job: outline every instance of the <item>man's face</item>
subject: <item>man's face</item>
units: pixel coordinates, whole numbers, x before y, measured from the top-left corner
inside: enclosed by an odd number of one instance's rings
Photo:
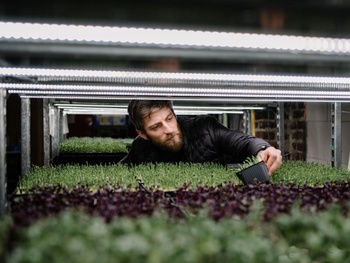
[[[138,134],[144,139],[149,140],[156,146],[169,151],[176,152],[180,151],[182,147],[183,143],[183,139],[182,135],[181,130],[175,117],[172,111],[168,108],[163,108],[153,112],[152,114],[144,118],[144,128],[145,132],[137,130]]]

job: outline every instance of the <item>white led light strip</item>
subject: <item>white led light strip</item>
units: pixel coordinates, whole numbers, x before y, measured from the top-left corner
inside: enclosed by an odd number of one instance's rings
[[[64,114],[92,114],[96,115],[100,114],[117,115],[123,114],[124,115],[128,114],[127,110],[125,109],[117,109],[111,110],[113,109],[84,109],[76,108],[68,109],[64,108],[63,110]],[[234,114],[243,114],[243,111],[232,110],[230,111],[221,110],[209,109],[205,110],[191,109],[193,110],[187,109],[189,110],[179,109],[181,110],[176,110],[177,115],[186,114],[195,114],[193,115],[202,114],[221,114],[225,113]]]
[[[257,34],[203,31],[183,30],[148,28],[138,28],[93,26],[52,24],[24,23],[0,22],[0,39],[13,40],[53,41],[64,42],[74,42],[123,44],[127,45],[134,44],[171,46],[202,47],[210,48],[214,47],[221,48],[252,49],[259,49],[289,51],[293,52],[298,51],[321,53],[338,53],[343,54],[350,53],[350,39],[293,36]]]
[[[139,86],[100,86],[78,85],[56,85],[34,84],[0,83],[0,88],[7,89],[13,93],[27,93],[38,94],[43,93],[48,94],[52,91],[52,94],[94,94],[99,95],[107,94],[122,95],[131,94],[129,95],[138,94],[153,94],[162,93],[168,96],[199,96],[205,94],[209,94],[212,96],[229,96],[239,94],[246,94],[256,96],[268,94],[278,96],[284,94],[325,95],[339,94],[340,95],[346,96],[350,94],[350,89],[344,90],[336,88],[330,90],[290,89],[266,89],[268,85],[260,89],[246,88],[245,89],[232,87],[226,88],[216,88],[214,87],[210,88],[178,87],[171,87],[161,86],[157,87]]]
[[[117,101],[123,100],[128,101],[135,99],[142,100],[146,99],[149,100],[165,100],[174,99],[167,96],[161,97],[153,97],[131,96],[120,97],[110,96],[103,96],[69,95],[52,95],[24,94],[20,94],[21,99],[22,98],[51,99],[55,99],[74,100],[74,99],[91,101],[89,100]],[[224,103],[270,103],[278,101],[275,99],[259,97],[249,98],[232,97],[230,98],[220,98],[214,97],[210,98],[196,97],[191,98],[181,97],[177,97],[175,101],[181,101],[202,102],[209,103],[207,102]],[[334,102],[334,101],[348,103],[350,99],[338,97],[334,97],[330,99],[322,98],[308,98],[306,97],[301,99],[299,98],[279,98],[278,102]]]
[[[122,105],[110,104],[91,104],[71,103],[54,103],[54,106],[60,109],[90,109],[94,108],[103,109],[125,109],[127,108],[127,104]],[[212,109],[219,110],[228,110],[226,111],[235,110],[261,110],[265,109],[265,107],[259,106],[229,106],[231,107],[225,106],[196,106],[195,108],[192,106],[177,106],[175,105],[173,106],[175,110],[214,110]]]
[[[58,95],[72,95],[113,96],[119,97],[128,96],[159,97],[167,97],[170,99],[175,99],[178,97],[186,97],[190,99],[196,97],[217,98],[221,98],[225,97],[230,98],[240,97],[247,98],[270,98],[278,100],[280,98],[298,98],[302,99],[311,98],[321,98],[330,99],[334,98],[338,99],[340,98],[350,100],[350,91],[312,91],[304,90],[306,91],[280,90],[233,90],[229,93],[202,92],[194,93],[188,93],[184,94],[180,93],[173,93],[166,91],[151,92],[129,91],[114,92],[112,91],[101,91],[97,92],[93,91],[60,91],[52,90],[54,91],[42,90],[13,90],[11,89],[7,92],[18,94],[35,94]]]
[[[127,111],[126,110],[118,109],[111,110],[110,108],[109,110],[103,109],[65,109],[62,111],[66,114],[92,114],[96,115],[100,114],[117,115],[126,115],[127,113]]]
[[[265,85],[263,86],[284,85],[291,86],[295,85],[310,86],[310,87],[317,86],[331,87],[335,85],[341,85],[350,88],[350,77],[329,77],[307,76],[266,75],[238,74],[189,73],[171,72],[173,73],[153,72],[114,71],[71,70],[49,69],[17,68],[0,68],[0,76],[17,76],[40,77],[58,77],[75,78],[79,79],[84,78],[95,78],[100,80],[104,78],[109,79],[115,79],[121,81],[140,83],[148,82],[146,83],[164,83],[169,84],[173,83],[182,84],[199,84],[216,85],[220,83],[227,85],[231,83],[242,85]],[[63,88],[64,88],[64,85],[59,85]],[[4,83],[0,87],[4,87]],[[22,84],[26,85],[30,84]]]

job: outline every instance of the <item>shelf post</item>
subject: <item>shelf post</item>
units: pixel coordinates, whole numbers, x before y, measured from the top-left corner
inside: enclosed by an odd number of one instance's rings
[[[65,117],[62,109],[59,109],[59,145],[64,139],[64,135],[65,133],[64,134],[65,128],[64,130],[65,124]]]
[[[252,132],[251,121],[251,111],[249,110],[245,110],[243,116],[243,125],[244,133],[249,134],[253,133]]]
[[[31,153],[30,124],[30,99],[28,98],[21,98],[21,165],[21,175],[24,176],[29,172],[31,164],[31,157],[30,159]]]
[[[4,89],[0,89],[0,218],[6,214],[7,208],[7,202],[6,197],[7,189],[6,166],[6,131],[6,90]]]
[[[285,156],[285,136],[284,138],[285,133],[284,124],[285,126],[284,113],[284,102],[279,102],[277,106],[277,116],[276,114],[277,122],[277,140],[278,148],[280,149],[283,159]]]
[[[50,142],[50,130],[49,103],[48,99],[43,99],[43,136],[44,164],[46,166],[50,165],[50,151],[51,147]]]
[[[341,132],[342,128],[341,107],[341,103],[339,102],[333,102],[335,103],[331,103],[331,157],[331,161],[332,167],[340,168],[342,164],[342,136]]]
[[[50,120],[50,124],[51,146],[51,157],[52,159],[56,157],[58,155],[59,151],[59,130],[60,126],[59,117],[59,111],[57,108],[57,107],[52,106],[50,110],[52,114],[50,114],[50,118],[53,120]],[[52,128],[51,126],[52,124]]]

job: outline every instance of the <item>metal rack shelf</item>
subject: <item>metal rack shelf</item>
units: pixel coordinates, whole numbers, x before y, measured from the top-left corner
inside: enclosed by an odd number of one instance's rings
[[[334,164],[338,166],[341,150],[339,135],[341,116],[336,113],[342,102],[350,102],[350,77],[291,76],[271,74],[267,75],[175,72],[141,72],[128,69],[115,71],[102,71],[67,69],[2,67],[0,71],[0,165],[0,215],[5,214],[7,208],[6,191],[6,162],[5,158],[6,146],[6,98],[8,94],[19,94],[22,102],[22,148],[23,174],[27,172],[30,166],[30,138],[28,130],[30,126],[30,99],[35,98],[43,98],[43,118],[45,165],[49,164],[50,140],[50,106],[56,111],[57,123],[61,120],[63,108],[58,108],[54,103],[67,102],[97,102],[105,105],[114,104],[125,105],[131,99],[172,99],[180,106],[225,106],[232,109],[236,106],[245,107],[260,105],[264,106],[274,104],[278,109],[279,146],[283,145],[283,102],[289,101],[302,102],[329,102],[336,107],[332,118],[334,141]],[[249,41],[254,36],[258,43],[265,43],[268,37],[285,41],[282,46],[259,46],[229,45],[223,46],[199,42],[176,44],[161,41],[149,43],[139,35],[140,41],[117,40],[113,39],[99,41],[93,40],[81,40],[57,37],[47,38],[40,36],[32,36],[20,37],[10,36],[11,32],[1,31],[10,35],[0,35],[0,54],[14,54],[42,56],[75,56],[104,58],[109,57],[167,57],[218,60],[270,60],[278,63],[282,61],[301,62],[340,63],[348,61],[350,56],[350,40],[322,38],[320,43],[328,43],[326,47],[319,47],[315,38],[310,39],[291,36],[273,36],[245,34],[238,36]],[[220,38],[224,39],[231,37],[231,45],[237,35],[217,32],[212,32],[212,36],[216,36],[215,43],[220,43]],[[97,27],[88,28],[86,34],[93,35],[89,30],[104,30]],[[169,31],[158,30],[160,36],[168,36]],[[173,31],[169,33],[191,36],[186,32]],[[300,41],[310,48],[304,49],[297,47]],[[206,36],[204,32],[190,33],[199,36]],[[292,39],[295,46],[286,46]],[[0,23],[0,27],[6,28],[7,23]],[[29,24],[17,24],[24,27]],[[317,45],[311,49],[310,44]],[[56,133],[61,135],[60,130]]]

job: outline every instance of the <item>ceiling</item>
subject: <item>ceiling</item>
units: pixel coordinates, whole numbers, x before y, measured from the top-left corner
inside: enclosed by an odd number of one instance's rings
[[[277,10],[282,14],[284,22],[279,29],[270,26],[270,30],[294,32],[301,34],[343,36],[348,36],[350,2],[346,0],[315,0],[273,1],[239,0],[171,0],[164,1],[158,0],[145,1],[139,0],[128,0],[110,1],[106,0],[90,1],[53,0],[48,2],[41,0],[33,1],[1,0],[0,20],[15,21],[42,21],[62,23],[74,23],[107,25],[134,25],[148,27],[158,26],[165,27],[215,29],[220,29],[224,31],[246,31],[269,30],[269,26],[263,25],[262,19],[263,13],[267,10],[276,10],[270,16],[277,15]]]

